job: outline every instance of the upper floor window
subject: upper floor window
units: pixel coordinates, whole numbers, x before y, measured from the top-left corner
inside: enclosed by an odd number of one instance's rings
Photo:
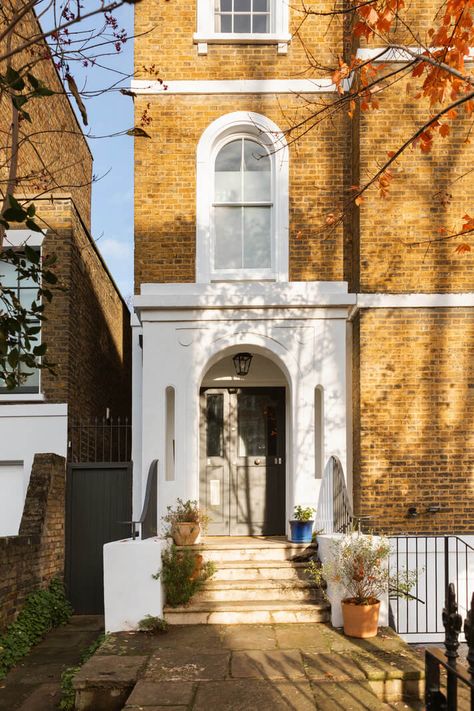
[[[285,54],[291,37],[288,30],[288,0],[197,0],[197,31],[194,35],[194,42],[198,44],[198,54],[207,54],[207,47],[208,43],[219,44],[256,44],[275,44],[278,48],[278,53]]]
[[[224,280],[248,280],[253,279],[286,281],[288,277],[288,162],[286,142],[274,123],[259,114],[237,112],[221,117],[208,127],[201,138],[198,148],[197,175],[197,266],[196,281],[201,282]]]
[[[215,15],[215,31],[225,33],[269,33],[271,30],[270,0],[216,0]]]
[[[213,251],[214,271],[233,269],[262,269],[267,270],[272,268],[272,243],[271,236],[272,208],[271,159],[265,147],[248,137],[240,137],[225,144],[217,154],[215,164],[215,185],[213,219],[214,247]]]

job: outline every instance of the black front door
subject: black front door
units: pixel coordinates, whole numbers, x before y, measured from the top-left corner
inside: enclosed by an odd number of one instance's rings
[[[201,396],[201,454],[200,503],[207,511],[211,519],[209,535],[285,535],[285,388],[241,388],[219,389],[203,389]]]

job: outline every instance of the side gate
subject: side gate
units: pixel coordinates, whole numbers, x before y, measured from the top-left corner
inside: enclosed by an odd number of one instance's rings
[[[120,452],[109,444],[111,437],[119,432],[121,442],[125,433],[129,434],[129,425],[120,424],[120,431],[115,423],[94,423],[81,423],[71,432],[70,453],[67,471],[66,494],[66,519],[65,580],[68,597],[76,614],[103,614],[104,609],[103,590],[103,547],[105,543],[131,537],[132,503],[132,466],[128,446]],[[86,432],[87,436],[87,447],[84,446]]]

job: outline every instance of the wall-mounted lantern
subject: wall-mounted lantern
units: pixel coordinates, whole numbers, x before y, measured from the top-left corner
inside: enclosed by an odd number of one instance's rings
[[[233,357],[233,361],[235,369],[236,374],[239,376],[246,376],[249,372],[250,367],[253,356],[252,354],[246,352],[242,353],[238,353]]]

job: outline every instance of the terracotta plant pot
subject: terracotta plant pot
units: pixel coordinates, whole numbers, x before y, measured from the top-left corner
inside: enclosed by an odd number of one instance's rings
[[[342,608],[344,633],[348,636],[363,639],[377,636],[380,605],[380,601],[375,601],[371,604],[364,605],[356,604],[351,600],[346,600],[341,602]]]
[[[198,542],[201,531],[201,527],[199,523],[193,522],[183,522],[174,524],[172,530],[172,537],[175,544],[179,546],[192,545]]]

